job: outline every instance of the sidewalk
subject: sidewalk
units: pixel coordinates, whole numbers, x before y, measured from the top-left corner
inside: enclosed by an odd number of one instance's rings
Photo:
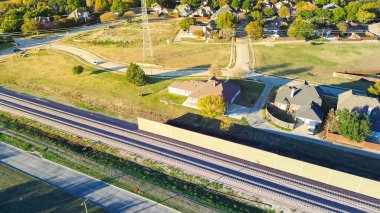
[[[0,163],[18,170],[44,182],[58,188],[75,196],[85,199],[111,212],[145,212],[149,213],[174,212],[176,211],[152,201],[127,191],[70,169],[40,158],[36,156],[20,150],[4,143],[0,141]]]

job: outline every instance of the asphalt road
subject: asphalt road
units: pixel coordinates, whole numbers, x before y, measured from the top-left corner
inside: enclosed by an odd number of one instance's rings
[[[153,213],[160,212],[164,213],[177,212],[167,207],[109,184],[62,166],[46,160],[42,159],[37,156],[20,150],[4,143],[0,141],[0,163],[18,170],[44,182],[60,189],[75,196],[85,199],[111,212],[136,212]]]
[[[147,133],[137,131],[135,125],[124,121],[77,109],[46,100],[40,100],[0,88],[0,110],[5,111],[37,121],[55,128],[93,140],[98,140],[123,152],[137,154],[143,157],[153,159],[168,165],[176,167],[186,172],[212,180],[217,181],[249,197],[257,197],[264,201],[280,206],[287,206],[289,211],[292,207],[302,210],[316,212],[324,211],[339,212],[380,212],[380,201],[376,199],[289,174],[285,173],[256,164],[244,161],[204,149]],[[99,193],[98,198],[103,196]]]

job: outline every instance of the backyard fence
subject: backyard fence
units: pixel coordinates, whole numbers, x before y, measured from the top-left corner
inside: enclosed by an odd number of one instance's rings
[[[366,76],[359,75],[351,73],[334,72],[333,75],[333,77],[343,78],[347,79],[356,80],[363,80],[361,79],[366,80],[372,82],[380,82],[380,78],[378,78]]]
[[[265,110],[266,114],[267,117],[275,124],[281,127],[289,129],[294,129],[295,127],[295,122],[286,122],[281,120],[277,118],[271,113],[271,109],[272,109],[277,106],[275,106],[271,103],[267,103]]]
[[[157,122],[145,119],[138,118],[138,123],[139,129],[186,143],[218,152],[224,154],[279,170],[313,180],[362,194],[380,199],[380,182],[353,175],[324,167],[301,161],[258,149],[217,138],[198,133]]]

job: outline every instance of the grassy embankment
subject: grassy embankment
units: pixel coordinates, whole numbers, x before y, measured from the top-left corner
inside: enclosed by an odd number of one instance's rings
[[[83,212],[84,208],[81,204],[83,200],[72,196],[60,190],[45,184],[22,173],[4,165],[0,164],[0,212],[10,212],[14,213],[29,212]],[[87,202],[88,212],[97,213],[107,212],[106,211]],[[0,135],[0,139],[5,136]]]
[[[168,68],[206,68],[215,63],[222,67],[227,66],[230,59],[230,44],[197,44],[175,43],[167,44],[167,40],[172,41],[179,29],[176,18],[166,20],[156,20],[150,24],[150,29],[154,55],[153,59],[153,63]],[[84,48],[94,52],[106,58],[125,63],[141,63],[143,58],[142,54],[142,38],[141,23],[135,22],[118,28],[106,29],[102,29],[84,33],[70,37],[57,43],[59,43]],[[151,63],[151,59],[147,59],[146,63]]]
[[[378,62],[378,54],[380,51],[380,43],[356,44],[327,44],[313,46],[309,44],[279,44],[271,47],[258,45],[254,45],[254,55],[256,63],[256,68],[266,74],[270,74],[288,78],[292,78],[301,79],[328,85],[333,85],[361,90],[365,90],[369,87],[370,83],[365,81],[354,81],[346,79],[332,77],[333,72],[356,71],[371,73],[378,73],[380,69],[380,65]]]
[[[0,125],[13,130],[18,131],[23,134],[22,141],[16,138],[20,135],[16,135],[11,137],[4,134],[0,134],[0,140],[12,145],[28,151],[38,152],[45,158],[76,170],[125,189],[132,191],[133,188],[138,187],[142,192],[144,196],[184,212],[203,212],[208,211],[237,212],[261,212],[265,210],[258,208],[256,202],[243,199],[236,195],[232,190],[217,183],[198,177],[186,174],[179,170],[171,167],[164,166],[158,163],[132,155],[125,155],[113,149],[99,143],[95,144],[66,134],[32,121],[18,117],[13,117],[6,113],[1,113],[0,120]],[[49,147],[48,151],[43,151],[44,147]],[[28,139],[24,140],[26,134]],[[82,149],[87,146],[86,150]]]

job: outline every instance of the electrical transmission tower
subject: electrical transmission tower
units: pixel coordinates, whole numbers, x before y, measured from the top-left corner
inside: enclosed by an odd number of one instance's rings
[[[142,21],[143,43],[143,46],[142,44],[143,50],[143,63],[148,63],[153,64],[153,52],[151,38],[149,24],[147,10],[146,0],[141,0]]]

